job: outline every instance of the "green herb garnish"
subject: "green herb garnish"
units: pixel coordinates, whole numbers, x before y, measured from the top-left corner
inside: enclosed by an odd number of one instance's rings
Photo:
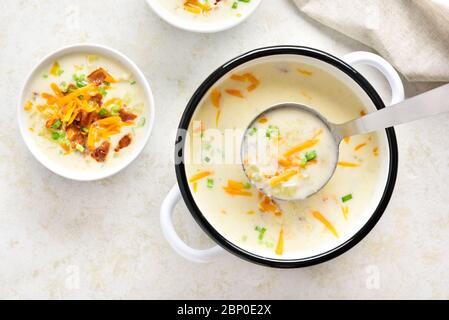
[[[313,151],[306,152],[305,157],[307,161],[309,161],[314,160],[317,156],[317,154],[315,150],[311,150]]]
[[[62,123],[60,119],[58,119],[52,124],[51,128],[54,129],[59,129],[61,127]]]
[[[110,111],[111,109],[111,114],[113,115],[117,115],[120,109],[120,106],[114,104],[114,105],[111,106]]]
[[[244,188],[247,189],[251,189],[251,183],[248,182],[244,184]]]
[[[348,194],[346,195],[341,198],[342,200],[342,202],[346,202],[352,199],[352,194]]]
[[[75,84],[77,88],[81,88],[87,86],[87,83],[85,74],[73,74],[72,77],[75,82]]]
[[[259,233],[258,238],[261,242],[262,241],[266,231],[266,228],[264,227],[257,226],[256,225],[255,230]]]
[[[77,143],[75,147],[77,151],[78,151],[82,153],[85,151],[85,147]]]
[[[61,138],[62,135],[60,135],[62,134],[56,131],[53,131],[51,134],[51,136],[53,140],[57,140]]]
[[[252,136],[257,133],[257,128],[255,127],[251,128],[249,131],[249,135]]]
[[[103,108],[101,108],[98,114],[103,117],[107,115],[108,112],[107,109]]]
[[[237,9],[238,7],[238,3],[236,0],[234,3],[233,1],[232,8],[233,9]]]
[[[207,181],[207,187],[209,188],[213,188],[214,184],[214,180],[210,178],[208,178]]]
[[[85,127],[81,127],[81,131],[85,133],[88,133],[89,132],[89,128]]]
[[[101,94],[104,98],[107,94],[106,90],[104,86],[100,86],[99,88],[98,86],[98,90],[100,94]]]
[[[135,85],[136,83],[136,81],[134,80],[130,82],[131,85]]]
[[[269,125],[267,130],[266,133],[266,137],[270,139],[275,136],[279,136],[280,132],[279,128],[278,126],[270,125]]]

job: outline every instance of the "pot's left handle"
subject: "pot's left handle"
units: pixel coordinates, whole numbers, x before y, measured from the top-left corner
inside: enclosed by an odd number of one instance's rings
[[[160,217],[161,228],[164,236],[170,245],[178,254],[187,259],[194,262],[204,263],[213,261],[225,252],[221,247],[217,246],[208,249],[200,250],[189,247],[177,234],[173,224],[173,216],[174,208],[181,198],[181,194],[177,183],[170,191],[164,200],[161,206]]]

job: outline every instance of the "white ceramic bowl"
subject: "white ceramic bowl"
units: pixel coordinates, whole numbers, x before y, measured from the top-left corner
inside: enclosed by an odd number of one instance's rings
[[[120,171],[134,161],[144,148],[150,136],[153,126],[155,118],[155,107],[154,98],[150,87],[144,75],[136,65],[131,60],[121,53],[115,50],[105,46],[93,44],[75,44],[60,49],[50,54],[41,60],[30,73],[27,77],[21,91],[18,107],[18,119],[20,132],[25,143],[31,152],[41,164],[53,172],[66,178],[79,181],[90,181],[102,179],[113,175]],[[130,154],[123,158],[123,160],[119,165],[97,171],[82,172],[71,170],[60,165],[55,161],[50,160],[49,158],[38,144],[30,131],[27,127],[26,122],[27,114],[23,107],[27,99],[32,81],[39,73],[43,67],[50,64],[59,58],[74,53],[83,53],[100,55],[116,61],[132,73],[133,77],[142,88],[148,109],[149,117],[146,122],[144,138],[134,142],[137,144]]]
[[[193,32],[204,33],[213,33],[223,31],[234,27],[241,23],[249,17],[259,6],[262,0],[253,0],[247,4],[250,7],[239,17],[234,17],[221,21],[217,21],[209,23],[194,21],[190,21],[181,17],[180,17],[173,12],[171,12],[161,5],[159,0],[147,0],[148,5],[152,8],[152,10],[164,20],[168,23],[178,28],[189,31]]]

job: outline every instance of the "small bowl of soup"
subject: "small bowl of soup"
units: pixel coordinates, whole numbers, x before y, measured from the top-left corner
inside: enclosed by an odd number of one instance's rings
[[[251,15],[259,6],[262,0],[146,0],[153,11],[157,14],[164,20],[170,24],[178,28],[189,31],[203,33],[212,33],[226,30],[236,26],[241,23]]]
[[[226,251],[246,260],[267,266],[283,268],[303,267],[329,260],[348,250],[366,236],[384,213],[393,191],[398,167],[398,154],[395,134],[392,128],[345,139],[337,147],[330,134],[313,118],[294,110],[272,111],[271,106],[288,103],[298,103],[314,109],[333,123],[342,123],[386,106],[371,84],[358,72],[344,60],[315,49],[295,46],[278,46],[254,50],[230,61],[211,74],[193,95],[181,119],[175,148],[177,185],[173,187],[162,206],[161,213],[161,225],[166,239],[177,252],[188,259],[201,262],[210,261]],[[191,214],[206,233],[217,243],[217,247],[206,250],[192,249],[178,237],[171,221],[172,208],[179,199],[184,200]],[[251,168],[252,162],[258,163],[240,152],[243,141],[257,135],[259,141],[266,141],[262,148],[266,161]],[[380,63],[380,57],[365,53],[357,53],[360,61],[374,60]],[[287,200],[302,194],[310,194],[311,189],[314,194],[299,200]],[[400,79],[392,68],[391,74],[384,74],[391,79]],[[331,178],[323,188],[316,181],[327,180]],[[403,97],[403,91],[399,90],[395,95],[396,99]],[[394,87],[402,89],[402,83],[396,82]],[[267,152],[274,144],[276,153]],[[333,174],[328,169],[337,166]]]
[[[122,54],[104,46],[83,44],[70,46],[59,50],[44,58],[29,75],[22,90],[18,111],[19,126],[24,141],[36,159],[53,172],[70,179],[83,181],[100,179],[113,175],[126,167],[139,155],[148,141],[154,123],[154,99],[149,85],[143,74],[133,62]]]

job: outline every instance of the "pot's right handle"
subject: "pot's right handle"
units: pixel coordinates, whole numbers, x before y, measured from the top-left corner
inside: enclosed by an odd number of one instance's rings
[[[178,203],[181,198],[181,194],[177,183],[170,191],[164,200],[161,206],[160,217],[161,228],[165,238],[173,249],[181,256],[191,261],[203,263],[212,261],[225,252],[221,247],[217,246],[208,249],[200,250],[189,247],[178,235],[174,227],[172,219],[175,205]]]
[[[342,57],[344,61],[351,65],[363,64],[371,66],[375,68],[383,74],[388,81],[391,88],[392,94],[392,98],[390,104],[391,105],[398,103],[404,100],[404,89],[403,84],[398,74],[392,65],[380,56],[369,52],[357,51],[348,54]]]

